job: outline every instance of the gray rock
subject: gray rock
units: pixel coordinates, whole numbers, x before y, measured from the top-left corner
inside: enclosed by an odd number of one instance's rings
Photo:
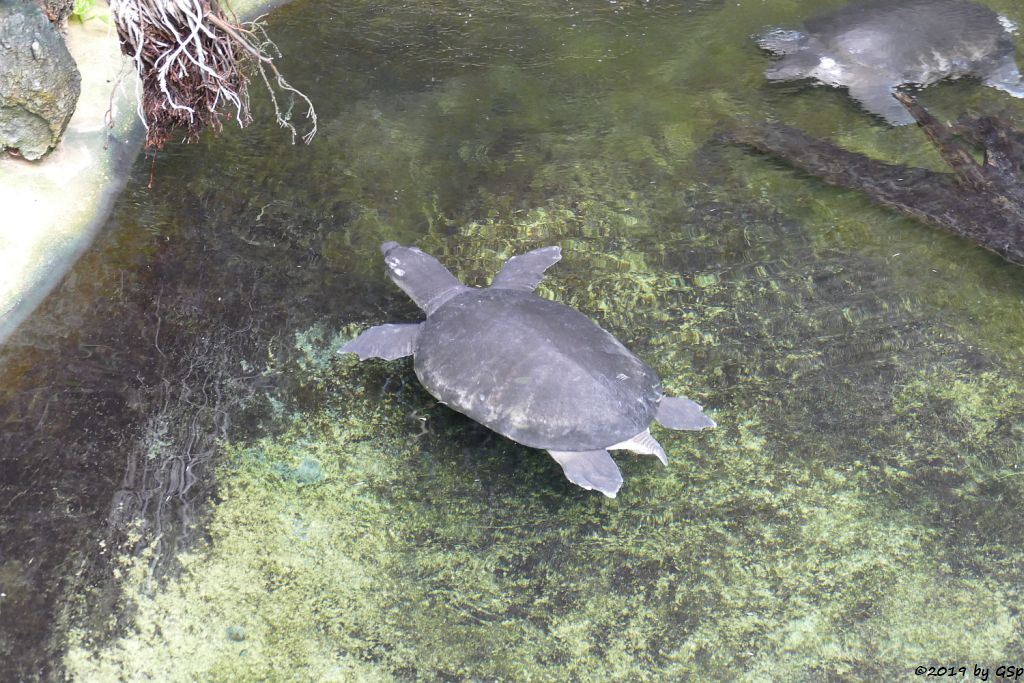
[[[81,88],[81,76],[57,29],[48,21],[42,9],[36,3],[17,0],[0,0],[0,149],[13,149],[26,159],[38,159],[50,151],[58,142],[74,112]]]
[[[74,9],[74,0],[40,0],[41,5],[49,20],[58,26],[62,25],[71,15]]]

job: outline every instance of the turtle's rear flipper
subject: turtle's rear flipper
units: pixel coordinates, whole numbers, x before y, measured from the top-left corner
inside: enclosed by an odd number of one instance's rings
[[[649,429],[645,429],[644,431],[630,439],[608,447],[608,450],[628,450],[640,454],[656,456],[662,464],[667,466],[668,462],[666,453],[661,445],[650,433]]]
[[[561,259],[560,247],[552,246],[534,250],[508,259],[494,279],[491,286],[495,288],[524,290],[533,291],[541,281],[546,270]]]
[[[386,360],[394,360],[412,354],[421,323],[415,324],[386,324],[370,328],[339,349],[339,353],[356,353],[361,361],[370,358],[380,358]]]
[[[587,490],[596,490],[611,498],[615,497],[623,482],[622,476],[614,461],[606,450],[599,450],[575,452],[552,451],[548,453],[560,464],[567,479],[573,483]]]
[[[1017,66],[1014,56],[1011,54],[1006,56],[984,80],[986,85],[1002,90],[1017,98],[1024,98],[1024,79]]]
[[[717,426],[714,420],[704,414],[700,406],[695,402],[687,398],[663,396],[658,406],[655,420],[664,427],[677,430],[700,430]]]

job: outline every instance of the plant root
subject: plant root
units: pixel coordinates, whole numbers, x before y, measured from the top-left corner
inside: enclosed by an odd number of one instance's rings
[[[317,131],[317,117],[311,101],[286,81],[272,61],[281,55],[263,29],[259,19],[242,25],[228,18],[217,0],[111,0],[110,8],[118,33],[123,53],[131,59],[142,80],[139,114],[147,129],[146,147],[159,151],[179,130],[185,130],[185,141],[194,142],[206,127],[219,134],[225,118],[232,116],[242,128],[251,123],[247,73],[258,72],[270,94],[278,124],[291,131],[293,143],[299,134],[291,120],[292,106],[297,97],[306,107],[310,128],[301,138],[308,144]],[[281,92],[289,98],[288,106],[281,108]]]

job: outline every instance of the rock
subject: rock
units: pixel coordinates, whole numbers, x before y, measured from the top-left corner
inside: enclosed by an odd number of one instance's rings
[[[74,0],[39,0],[42,7],[49,20],[58,26],[62,25],[71,15],[74,9]]]
[[[0,0],[0,149],[14,149],[24,158],[33,160],[42,157],[57,144],[74,111],[81,88],[81,77],[76,65],[57,30],[48,20],[42,9],[34,3],[17,0]]]
[[[324,473],[321,465],[318,461],[311,459],[304,459],[292,472],[292,478],[302,484],[311,484],[324,480]]]

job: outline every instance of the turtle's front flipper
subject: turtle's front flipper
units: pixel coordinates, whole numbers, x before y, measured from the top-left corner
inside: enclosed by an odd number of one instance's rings
[[[914,118],[893,96],[894,89],[891,83],[865,77],[856,83],[849,85],[849,94],[860,103],[866,110],[883,118],[892,125],[897,126],[911,124],[915,122]]]
[[[491,286],[495,288],[533,291],[542,279],[547,268],[553,265],[561,259],[560,247],[552,246],[531,251],[508,259],[494,279]]]
[[[416,339],[422,322],[415,324],[387,324],[373,327],[365,331],[339,349],[339,353],[356,353],[361,361],[370,358],[381,358],[387,360],[393,360],[407,356],[412,355]]]
[[[663,396],[658,406],[655,420],[664,427],[677,430],[700,430],[717,426],[714,420],[704,414],[700,406],[690,399],[677,397]]]
[[[552,451],[548,452],[560,464],[567,479],[577,485],[588,490],[596,490],[611,498],[615,497],[623,482],[622,476],[614,461],[606,450],[599,450],[575,452]]]

